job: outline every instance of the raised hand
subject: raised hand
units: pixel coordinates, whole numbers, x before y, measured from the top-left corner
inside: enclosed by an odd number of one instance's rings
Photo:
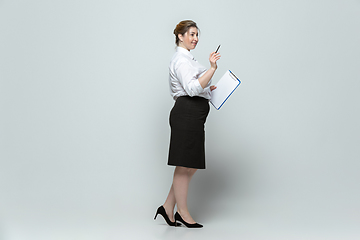
[[[220,53],[218,53],[212,52],[210,55],[209,59],[211,67],[212,68],[215,70],[217,69],[217,60],[219,60],[221,56]]]
[[[205,73],[204,75],[199,78],[198,79],[199,82],[202,88],[205,88],[211,79],[217,68],[217,62],[220,58],[221,57],[220,53],[212,52],[210,55],[209,59],[211,67]],[[213,86],[209,89],[212,91],[217,87]]]

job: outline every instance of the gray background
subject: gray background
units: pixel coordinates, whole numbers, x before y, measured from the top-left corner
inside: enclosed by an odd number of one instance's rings
[[[360,87],[360,0],[234,1],[172,1],[58,0],[48,1],[0,0],[0,239],[232,239],[235,235],[244,239],[359,239],[360,209],[359,175],[360,163],[359,91]],[[206,126],[207,169],[196,172],[189,190],[189,208],[194,218],[205,225],[205,229],[192,231],[167,227],[162,220],[152,221],[156,208],[164,202],[172,180],[173,168],[166,165],[169,136],[168,115],[173,103],[168,90],[168,65],[175,48],[172,31],[177,23],[185,19],[195,19],[201,31],[199,45],[192,53],[202,65],[208,66],[208,54],[222,44],[218,70],[213,79],[214,83],[230,68],[243,82],[219,112],[212,108]]]

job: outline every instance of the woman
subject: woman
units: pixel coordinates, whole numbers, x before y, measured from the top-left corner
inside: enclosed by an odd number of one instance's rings
[[[170,118],[171,134],[168,161],[168,165],[176,166],[174,173],[173,182],[166,200],[164,204],[158,208],[154,220],[160,213],[170,226],[180,226],[179,222],[190,228],[200,228],[204,226],[195,222],[188,211],[187,202],[188,187],[191,179],[197,169],[205,169],[205,154],[204,141],[205,139],[204,126],[209,110],[209,104],[208,102],[211,97],[211,91],[215,89],[215,86],[210,86],[212,77],[218,67],[216,63],[220,58],[219,53],[212,52],[209,57],[210,67],[208,70],[197,62],[189,51],[195,49],[198,42],[198,28],[195,22],[188,20],[180,22],[174,30],[177,47],[176,51],[170,63],[169,70],[170,94],[176,102],[170,113]],[[174,217],[174,210],[176,204],[177,206],[177,211]]]

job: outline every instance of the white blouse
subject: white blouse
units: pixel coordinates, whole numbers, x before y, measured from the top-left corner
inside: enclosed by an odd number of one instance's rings
[[[169,75],[170,93],[172,97],[176,100],[179,96],[183,96],[187,95],[192,97],[193,96],[199,96],[207,99],[211,99],[211,90],[210,92],[211,79],[204,89],[201,86],[197,78],[201,77],[205,73],[207,69],[195,60],[192,54],[187,50],[181,47],[177,47],[176,52],[173,56],[169,68]]]

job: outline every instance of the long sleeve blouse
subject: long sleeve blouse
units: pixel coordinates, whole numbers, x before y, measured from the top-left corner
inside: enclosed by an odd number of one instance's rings
[[[176,100],[180,96],[199,96],[207,99],[211,99],[211,93],[210,89],[211,79],[205,88],[202,88],[198,80],[206,71],[207,69],[199,63],[198,63],[190,52],[184,48],[180,47],[177,47],[176,52],[173,56],[170,63],[169,68],[169,75],[170,93],[172,97]]]

